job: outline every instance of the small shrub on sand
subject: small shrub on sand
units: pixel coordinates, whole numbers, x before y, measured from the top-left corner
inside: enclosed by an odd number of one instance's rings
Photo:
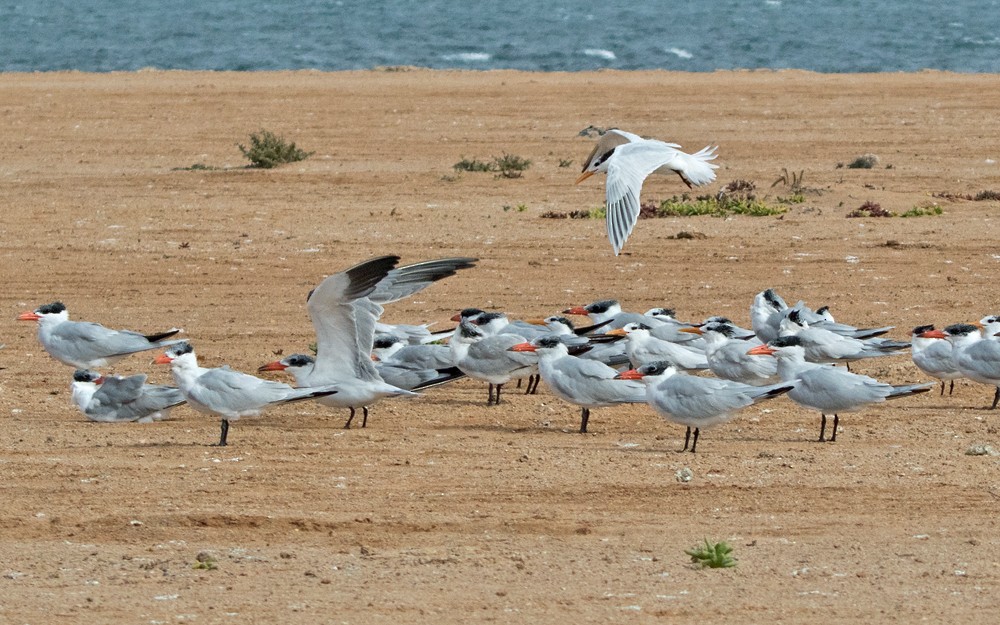
[[[311,156],[314,152],[306,152],[296,147],[295,142],[288,142],[284,138],[266,130],[261,130],[260,133],[250,133],[250,147],[238,144],[239,148],[243,154],[251,163],[250,167],[259,168],[272,168],[285,163],[301,161]]]

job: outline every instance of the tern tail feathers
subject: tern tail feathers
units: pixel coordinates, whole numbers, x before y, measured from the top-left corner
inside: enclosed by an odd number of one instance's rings
[[[893,386],[892,392],[886,396],[886,399],[892,399],[909,396],[915,394],[927,392],[936,385],[934,383],[926,383],[922,384],[917,384]]]
[[[163,332],[149,335],[144,335],[144,338],[153,343],[161,341],[177,334],[182,331],[182,329],[176,328],[170,328],[172,329]]]

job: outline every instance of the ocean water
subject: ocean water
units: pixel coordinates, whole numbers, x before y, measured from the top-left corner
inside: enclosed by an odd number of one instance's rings
[[[0,0],[0,71],[80,70],[101,72],[152,67],[166,69],[249,70],[304,69],[339,70],[399,65],[487,70],[505,68],[539,71],[577,71],[607,68],[700,71],[745,68],[797,68],[825,72],[878,72],[935,69],[962,72],[1000,73],[1000,0],[952,0],[946,3],[921,0],[727,0],[656,1],[508,0],[502,2],[422,0],[133,0]]]

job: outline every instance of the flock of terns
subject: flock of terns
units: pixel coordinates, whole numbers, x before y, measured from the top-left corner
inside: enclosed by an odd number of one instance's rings
[[[828,309],[811,310],[802,301],[791,307],[771,288],[757,294],[750,307],[751,330],[720,316],[693,323],[677,321],[671,309],[655,308],[644,313],[624,312],[616,300],[604,300],[563,310],[564,315],[587,315],[590,325],[578,327],[562,314],[535,320],[511,320],[504,314],[470,307],[455,314],[456,328],[433,334],[426,325],[395,326],[379,323],[383,307],[475,265],[477,258],[446,258],[399,266],[398,256],[379,256],[327,277],[308,295],[307,308],[316,333],[316,355],[295,354],[261,366],[258,371],[286,371],[295,377],[295,386],[233,370],[200,366],[190,341],[175,338],[177,328],[152,336],[69,319],[66,307],[58,301],[21,314],[18,319],[38,322],[38,341],[53,358],[74,368],[72,400],[90,420],[109,422],[150,421],[163,418],[181,403],[221,418],[219,445],[226,445],[230,422],[259,414],[273,405],[309,400],[350,411],[347,428],[360,408],[367,426],[368,407],[383,398],[415,396],[422,390],[466,377],[488,383],[487,405],[499,405],[505,384],[526,380],[526,393],[535,393],[541,381],[559,398],[581,408],[580,432],[586,432],[591,409],[622,404],[647,404],[663,418],[687,427],[683,450],[695,451],[701,430],[727,421],[742,409],[783,395],[821,415],[820,441],[825,441],[827,416],[834,416],[829,441],[836,441],[840,413],[857,411],[875,403],[929,391],[936,383],[893,385],[848,370],[850,362],[910,352],[916,366],[942,383],[964,376],[1000,388],[1000,317],[987,317],[974,324],[956,324],[939,331],[925,325],[914,329],[909,343],[883,338],[891,327],[861,329],[834,320]],[[176,387],[148,384],[144,373],[121,378],[96,372],[134,353],[162,350],[153,363],[170,365]]]
[[[487,405],[501,404],[501,390],[512,381],[526,381],[526,393],[535,393],[541,381],[558,397],[581,408],[580,432],[586,433],[591,409],[629,403],[645,403],[665,419],[687,427],[683,450],[695,451],[701,430],[727,421],[742,409],[783,395],[821,415],[819,441],[836,441],[840,413],[857,411],[875,403],[929,391],[936,383],[892,385],[850,371],[850,362],[909,352],[918,369],[944,383],[963,377],[997,387],[992,408],[1000,399],[1000,317],[987,317],[973,324],[916,327],[907,343],[883,337],[892,327],[862,329],[835,321],[827,308],[812,310],[801,302],[791,307],[770,288],[757,294],[750,307],[751,329],[743,329],[724,317],[711,317],[699,323],[678,322],[672,309],[655,308],[644,313],[624,312],[617,300],[602,300],[536,321],[511,320],[504,314],[469,307],[453,316],[457,328],[433,334],[426,325],[390,325],[379,322],[384,305],[412,295],[440,280],[475,266],[477,258],[444,258],[399,267],[398,256],[379,256],[327,277],[308,295],[307,308],[316,333],[315,355],[296,354],[262,365],[257,372],[285,371],[295,378],[295,386],[222,367],[202,368],[190,341],[173,338],[180,329],[149,335],[69,320],[65,304],[55,302],[21,314],[18,319],[37,322],[40,345],[55,359],[74,368],[71,399],[90,420],[108,422],[160,420],[181,403],[221,418],[220,446],[226,446],[231,421],[260,414],[270,406],[307,400],[351,411],[345,426],[349,428],[359,408],[366,427],[371,404],[387,397],[414,397],[421,391],[466,377],[488,383]],[[615,129],[605,132],[585,162],[578,184],[597,172],[606,173],[607,232],[617,256],[638,219],[641,183],[652,173],[677,173],[690,188],[714,181],[714,146],[689,155],[678,146]],[[134,353],[163,350],[153,363],[170,365],[176,387],[148,384],[146,375],[106,376],[97,372]],[[587,315],[590,325],[578,328],[564,315]],[[833,429],[826,439],[827,416],[833,416]]]

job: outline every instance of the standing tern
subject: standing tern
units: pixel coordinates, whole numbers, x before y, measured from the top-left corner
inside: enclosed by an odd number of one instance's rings
[[[316,333],[317,356],[313,362],[291,370],[299,386],[314,387],[335,384],[339,392],[320,401],[323,405],[351,409],[345,428],[349,428],[358,407],[364,412],[363,428],[367,424],[368,406],[385,397],[417,395],[412,392],[387,383],[379,375],[371,356],[377,322],[383,311],[382,305],[407,297],[460,270],[474,266],[475,258],[448,258],[426,261],[397,268],[399,256],[383,256],[368,260],[324,279],[307,297],[307,308]],[[284,370],[288,368],[278,361],[261,366],[260,370]]]
[[[258,416],[270,406],[298,401],[321,398],[335,394],[339,391],[332,385],[315,388],[294,388],[286,384],[263,379],[233,370],[227,366],[219,368],[205,368],[198,365],[197,358],[190,343],[183,342],[169,348],[154,360],[154,364],[169,364],[175,381],[188,404],[197,411],[221,416],[221,434],[217,446],[226,446],[230,421],[250,416]]]
[[[795,335],[799,337],[805,350],[805,359],[810,362],[819,363],[846,363],[849,367],[849,363],[858,360],[895,355],[911,347],[909,343],[882,338],[869,338],[864,340],[847,336],[819,327],[814,327],[805,321],[798,310],[792,309],[779,325],[779,336]]]
[[[509,348],[526,341],[525,337],[504,333],[491,336],[486,336],[479,327],[469,321],[462,321],[449,343],[455,365],[469,377],[489,383],[487,406],[500,404],[502,386],[511,380],[525,378],[533,374],[537,368],[538,358],[535,354],[511,352]]]
[[[777,383],[780,379],[777,374],[777,364],[775,359],[767,356],[755,356],[747,354],[748,349],[761,344],[751,332],[748,338],[733,326],[727,323],[713,321],[698,327],[687,328],[682,331],[703,336],[706,344],[705,355],[710,370],[719,378],[756,386],[763,386]]]
[[[646,400],[653,409],[665,419],[687,426],[683,451],[687,450],[693,427],[694,435],[690,450],[694,454],[701,429],[727,422],[740,410],[756,403],[779,396],[792,390],[795,384],[795,380],[767,386],[756,386],[714,378],[700,377],[682,374],[670,362],[655,362],[617,374],[618,379],[631,380],[641,380],[646,383]]]
[[[974,381],[996,387],[993,402],[990,409],[995,409],[1000,401],[1000,342],[984,336],[979,324],[955,324],[947,326],[943,331],[935,330],[924,332],[923,336],[931,338],[946,338],[951,342],[953,350],[952,354],[955,364],[964,376]]]
[[[133,353],[165,347],[182,342],[183,340],[164,341],[182,330],[176,328],[160,333],[148,335],[126,330],[112,330],[93,322],[78,322],[69,320],[66,306],[58,301],[37,308],[33,311],[20,314],[18,320],[38,322],[38,339],[46,351],[61,363],[81,369],[97,369],[109,366]]]
[[[586,160],[581,174],[576,181],[577,185],[598,172],[607,173],[606,190],[606,223],[607,231],[615,256],[619,254],[636,223],[640,212],[640,191],[645,179],[652,173],[677,174],[689,188],[710,183],[716,178],[714,170],[719,167],[710,162],[716,158],[716,147],[708,146],[694,154],[683,153],[678,144],[643,138],[637,135],[617,129],[609,129],[599,140]]]
[[[605,333],[614,336],[623,334],[626,338],[626,348],[629,359],[633,367],[637,367],[654,362],[663,361],[668,361],[679,369],[687,371],[708,369],[709,365],[703,352],[675,343],[657,338],[652,335],[650,326],[639,323],[628,323],[624,327]]]
[[[146,423],[167,418],[170,410],[186,401],[181,391],[177,388],[163,385],[146,384],[147,377],[144,373],[125,377],[112,376],[106,377],[93,370],[79,369],[74,372],[71,388],[72,401],[89,420],[97,422],[133,422]]]
[[[651,327],[657,326],[664,322],[659,319],[642,314],[623,311],[618,300],[608,299],[593,302],[584,306],[575,306],[562,310],[563,314],[588,316],[593,324],[604,324],[605,331],[620,328],[629,323],[642,323]]]
[[[926,334],[935,331],[934,325],[925,325],[914,328],[911,334],[911,359],[920,370],[929,375],[941,381],[940,395],[943,396],[946,382],[950,382],[949,395],[953,392],[955,379],[965,377],[955,363],[953,355],[953,347],[950,341],[942,336],[938,338]]]
[[[748,353],[752,355],[771,355],[777,359],[778,373],[783,381],[799,380],[788,394],[789,398],[804,407],[815,409],[821,413],[821,430],[818,441],[824,443],[827,415],[834,415],[833,431],[829,440],[835,443],[839,421],[839,413],[858,411],[871,404],[928,391],[935,384],[892,385],[830,365],[812,363],[805,361],[805,349],[798,337],[794,335],[775,339],[769,343],[752,348]]]
[[[642,384],[615,379],[618,371],[597,361],[584,359],[571,355],[567,344],[556,335],[546,335],[529,342],[524,342],[511,346],[509,350],[519,353],[537,353],[540,376],[557,397],[581,407],[581,418],[580,433],[586,433],[591,409],[627,403],[644,403],[646,390]]]

